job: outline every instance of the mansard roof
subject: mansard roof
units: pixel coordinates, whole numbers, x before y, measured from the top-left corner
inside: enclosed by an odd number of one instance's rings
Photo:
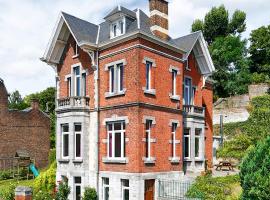
[[[98,25],[89,22],[66,13],[61,12],[57,23],[50,41],[45,52],[44,57],[40,60],[52,65],[57,65],[60,61],[70,34],[73,36],[76,42],[83,50],[88,49],[94,50],[102,48],[107,45],[111,45],[117,42],[120,43],[124,39],[138,35],[144,36],[147,39],[160,45],[171,49],[184,55],[182,59],[183,61],[187,59],[191,52],[193,51],[197,60],[202,74],[211,74],[215,69],[212,61],[205,41],[201,32],[197,32],[174,39],[170,38],[168,41],[162,40],[154,35],[151,30],[150,19],[142,10],[136,9],[132,11],[122,6],[117,6],[105,17],[105,21]],[[112,19],[118,16],[119,17],[124,16],[128,16],[126,19],[126,31],[124,35],[111,39],[110,36],[110,24]]]

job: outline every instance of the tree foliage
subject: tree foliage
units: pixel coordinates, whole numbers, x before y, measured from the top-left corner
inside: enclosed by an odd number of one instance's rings
[[[241,185],[243,189],[242,198],[243,200],[254,199],[254,200],[259,199],[270,199],[270,147],[270,136],[265,141],[261,142],[254,147],[250,148],[250,150],[243,160],[240,169],[240,173]]]
[[[17,90],[13,92],[9,95],[8,102],[9,109],[15,109],[22,110],[28,107],[29,106],[23,99],[21,95],[18,90]]]

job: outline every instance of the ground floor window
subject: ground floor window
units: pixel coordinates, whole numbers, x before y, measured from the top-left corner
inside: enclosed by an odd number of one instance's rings
[[[130,180],[124,179],[121,180],[122,188],[122,200],[129,200],[129,181]]]
[[[190,158],[190,130],[189,128],[185,128],[184,131],[184,157],[186,158]]]
[[[68,124],[64,124],[61,126],[62,132],[62,157],[64,158],[68,158],[69,156],[69,126]]]
[[[103,199],[104,200],[109,200],[109,178],[103,178],[102,180],[103,188],[102,186],[103,193],[102,191],[103,195],[102,193]]]
[[[81,194],[81,177],[74,177],[74,184],[75,188],[74,192],[75,194],[75,200],[81,200],[82,195]]]
[[[199,158],[200,156],[201,141],[201,129],[197,129],[196,127],[195,132],[195,158]]]

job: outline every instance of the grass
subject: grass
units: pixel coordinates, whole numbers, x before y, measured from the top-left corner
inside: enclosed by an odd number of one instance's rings
[[[211,200],[235,200],[239,199],[241,195],[242,189],[240,185],[239,176],[237,175],[232,175],[230,176],[222,177],[202,176],[198,177],[195,182],[191,187],[187,194],[187,196],[191,198],[195,198]]]
[[[8,180],[4,180],[0,181],[0,193],[6,189],[12,184],[14,184],[16,186],[27,186],[32,187],[34,180],[19,180],[19,181],[14,179],[10,179]]]

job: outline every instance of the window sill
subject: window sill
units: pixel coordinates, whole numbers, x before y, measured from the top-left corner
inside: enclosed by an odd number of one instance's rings
[[[169,157],[169,161],[174,164],[176,164],[180,162],[180,157]]]
[[[204,162],[206,160],[202,158],[195,158],[195,161],[202,162]]]
[[[169,96],[171,100],[180,101],[180,95],[172,95],[170,92]]]
[[[58,159],[58,162],[61,163],[69,163],[71,161],[67,158],[65,159]]]
[[[73,55],[72,58],[74,59],[79,57],[79,54],[75,54],[77,55]]]
[[[184,161],[191,162],[192,161],[191,158],[184,158]]]
[[[114,97],[121,96],[125,95],[126,91],[126,89],[123,89],[123,91],[115,93],[106,92],[105,94],[105,98],[109,98]]]
[[[114,163],[127,164],[129,160],[128,159],[127,157],[123,158],[113,158],[103,157],[102,160],[103,163]]]
[[[154,164],[156,162],[156,158],[155,157],[151,157],[149,158],[143,157],[143,159],[141,160],[143,160],[145,164]]]
[[[83,160],[78,158],[76,159],[75,159],[71,162],[76,163],[83,163]]]
[[[151,89],[147,90],[144,86],[142,89],[144,92],[144,94],[154,95],[155,97],[156,93],[156,90],[155,89]]]

